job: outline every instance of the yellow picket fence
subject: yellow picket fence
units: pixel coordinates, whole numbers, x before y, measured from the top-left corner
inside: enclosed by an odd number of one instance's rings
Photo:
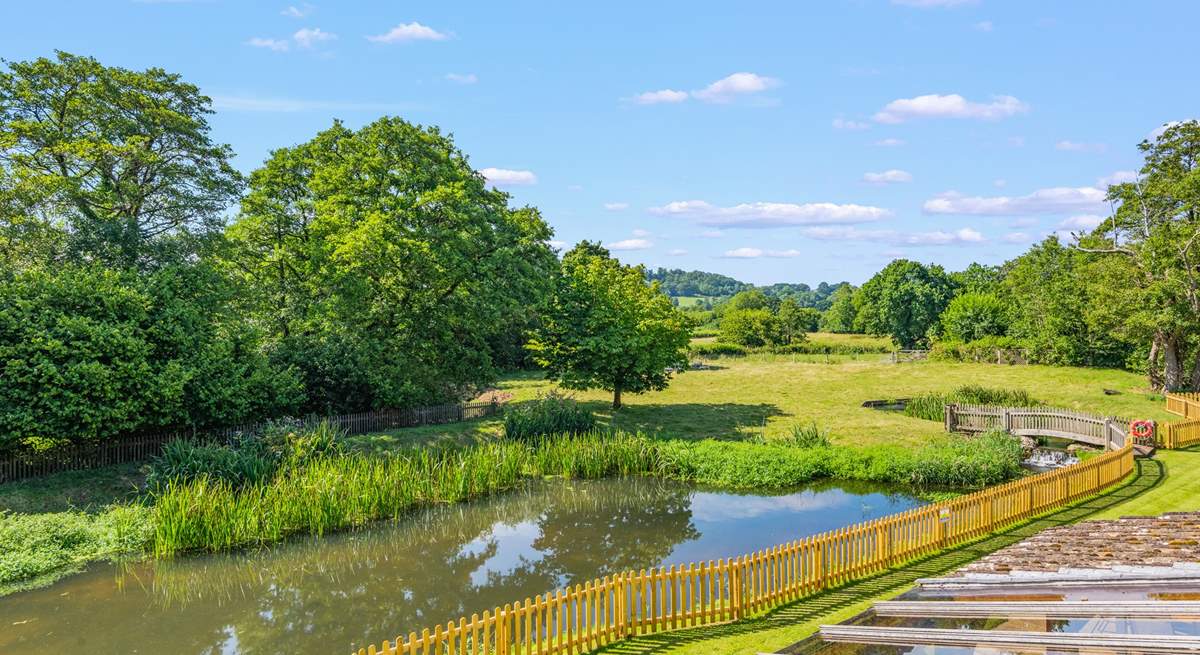
[[[1164,423],[1158,428],[1161,446],[1165,448],[1185,448],[1193,445],[1200,444],[1200,393],[1193,392],[1189,393],[1173,392],[1166,395],[1166,411],[1182,416],[1185,420],[1181,421]]]
[[[1019,480],[950,500],[810,537],[741,557],[625,573],[600,579],[477,614],[356,651],[358,655],[540,655],[584,653],[625,638],[697,626],[734,621],[969,540],[1093,494],[1120,481],[1133,470],[1133,453],[1130,445],[1079,464]]]

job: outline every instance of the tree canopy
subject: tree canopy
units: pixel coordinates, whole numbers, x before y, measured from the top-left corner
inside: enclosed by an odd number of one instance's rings
[[[670,369],[686,369],[691,323],[673,305],[656,282],[647,283],[643,267],[622,265],[598,245],[584,241],[564,255],[560,272],[542,314],[540,324],[529,344],[537,362],[546,368],[548,375],[570,390],[598,388],[613,392],[613,409],[621,408],[623,392],[638,393],[666,388],[671,376]]]
[[[863,285],[859,292],[857,319],[867,333],[891,337],[897,345],[903,348],[913,348],[928,343],[931,328],[935,327],[942,312],[955,293],[953,282],[940,265],[926,266],[910,260],[897,258]]]

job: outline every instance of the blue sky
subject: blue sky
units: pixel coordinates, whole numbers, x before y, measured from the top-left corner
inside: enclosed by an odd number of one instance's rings
[[[274,148],[303,142],[338,118],[355,127],[386,113],[441,127],[516,203],[539,206],[563,243],[601,239],[624,261],[725,273],[750,282],[863,281],[896,256],[961,268],[971,262],[998,263],[1019,254],[1036,238],[1093,224],[1106,210],[1100,185],[1138,168],[1136,144],[1166,122],[1191,118],[1200,112],[1194,45],[1200,2],[1025,2],[990,0],[854,0],[815,2],[520,2],[516,3],[150,1],[110,0],[105,2],[8,2],[0,11],[0,56],[10,61],[48,55],[57,48],[137,70],[156,65],[181,74],[215,100],[214,136],[234,146],[237,166],[248,173]]]

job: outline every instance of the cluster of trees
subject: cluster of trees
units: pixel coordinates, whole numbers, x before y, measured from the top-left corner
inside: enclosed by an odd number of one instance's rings
[[[792,297],[779,298],[767,295],[763,290],[753,289],[738,293],[718,308],[721,341],[751,347],[786,345],[805,341],[807,332],[817,331],[821,316],[820,310],[810,307],[803,307]]]
[[[527,335],[536,331],[536,359],[571,387],[604,386],[619,394],[663,386],[667,369],[684,357],[689,325],[639,267],[624,267],[589,243],[560,261],[547,243],[553,232],[534,207],[510,207],[508,195],[492,188],[442,132],[387,116],[355,130],[336,122],[306,143],[277,150],[247,178],[231,166],[232,150],[210,137],[210,102],[196,87],[161,69],[138,71],[107,67],[90,58],[59,52],[56,58],[12,63],[0,75],[0,434],[0,446],[51,447],[65,440],[92,440],[168,426],[211,426],[297,413],[353,411],[437,403],[464,398],[494,380],[499,370],[528,363]]]
[[[661,268],[646,270],[646,277],[651,281],[659,282],[663,291],[672,297],[693,296],[712,298],[729,297],[754,286],[724,275],[701,271],[686,271],[679,269]]]

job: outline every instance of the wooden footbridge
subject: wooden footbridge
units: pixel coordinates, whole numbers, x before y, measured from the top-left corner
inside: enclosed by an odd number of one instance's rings
[[[956,404],[948,404],[945,408],[945,424],[948,432],[982,432],[990,429],[1001,428],[1014,435],[1036,437],[1046,436],[1064,438],[1108,449],[1118,449],[1124,446],[1128,438],[1131,420],[1124,418],[1098,415],[1057,408],[1021,408]]]

